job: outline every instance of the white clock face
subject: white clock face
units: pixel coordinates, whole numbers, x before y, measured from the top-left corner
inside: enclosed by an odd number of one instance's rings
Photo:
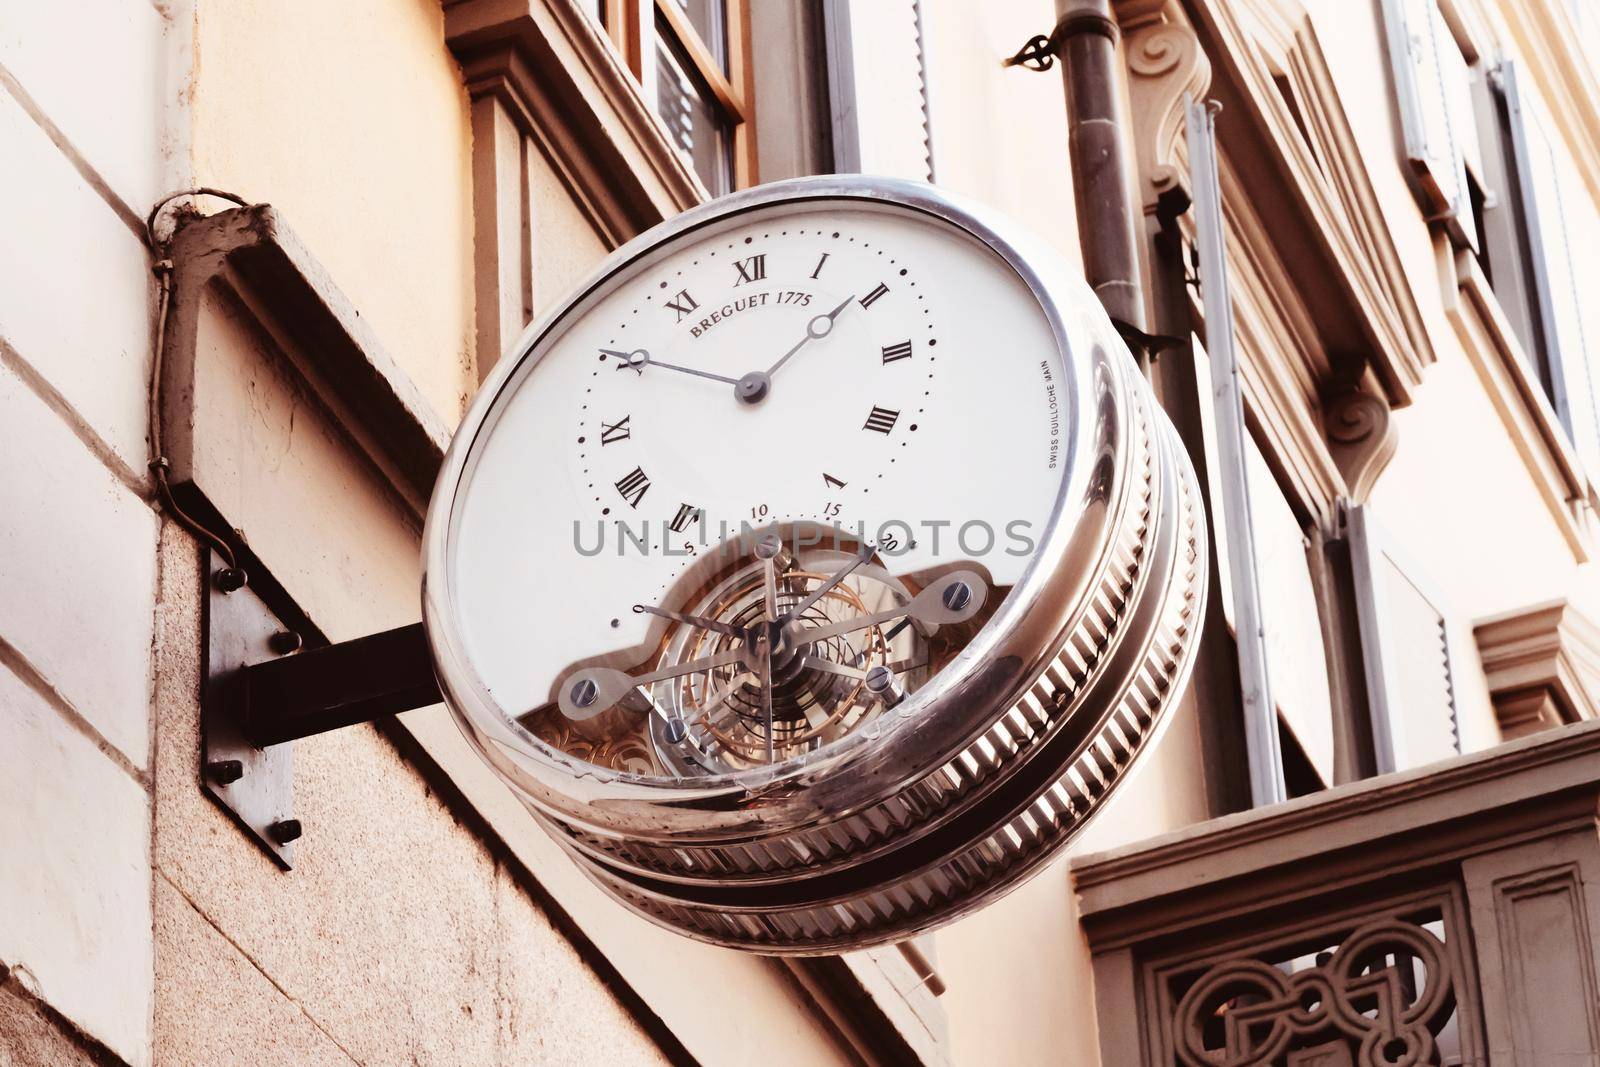
[[[449,521],[450,601],[463,655],[493,702],[551,746],[621,771],[685,778],[796,758],[858,730],[900,702],[956,656],[1023,573],[1054,509],[1065,469],[1063,371],[1056,336],[1029,287],[999,256],[957,226],[910,208],[838,199],[770,204],[683,234],[619,269],[524,353],[473,443]]]

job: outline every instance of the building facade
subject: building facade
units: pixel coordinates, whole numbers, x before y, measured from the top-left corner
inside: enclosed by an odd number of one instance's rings
[[[1581,0],[961,0],[86,0],[0,9],[0,719],[0,1062],[24,1063],[605,1063],[1542,1064],[1600,1062],[1599,632],[1600,310],[1600,12]],[[294,867],[286,871],[217,804],[202,759],[201,702],[218,665],[224,553],[307,643],[347,640],[417,621],[421,526],[441,454],[478,383],[519,331],[631,236],[713,195],[779,178],[837,171],[929,180],[1015,217],[1085,270],[1150,377],[1202,477],[1212,521],[1213,584],[1193,681],[1162,740],[1117,802],[1062,860],[993,907],[910,944],[836,957],[783,961],[712,948],[656,930],[592,886],[470,749],[444,708],[429,708],[293,742]]]

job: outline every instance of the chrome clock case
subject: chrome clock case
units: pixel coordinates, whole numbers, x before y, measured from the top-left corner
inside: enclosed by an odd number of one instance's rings
[[[927,185],[851,175],[776,183],[707,203],[655,228],[613,254],[571,299],[531,326],[487,380],[455,436],[437,483],[424,534],[423,614],[441,688],[468,739],[587,874],[615,898],[655,922],[706,942],[765,953],[813,954],[849,950],[913,936],[979,908],[1041,868],[1103,807],[1159,733],[1188,675],[1207,583],[1203,511],[1190,461],[1136,365],[1091,292],[1053,254],[1014,226]],[[692,780],[624,773],[585,762],[540,742],[494,700],[464,651],[450,588],[452,523],[480,435],[552,336],[617,285],[620,272],[664,243],[753,210],[866,201],[921,213],[978,239],[1023,279],[1050,323],[1065,371],[1060,391],[1066,475],[1035,555],[983,629],[950,664],[868,728],[795,759]]]

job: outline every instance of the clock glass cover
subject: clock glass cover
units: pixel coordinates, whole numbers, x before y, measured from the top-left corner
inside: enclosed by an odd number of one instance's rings
[[[791,876],[830,867],[825,830],[878,801],[858,793],[868,772],[891,792],[966,788],[949,769],[975,757],[994,765],[985,793],[1028,764],[1028,752],[995,750],[992,727],[1044,684],[1037,743],[1056,737],[1056,767],[1028,789],[1045,792],[1096,739],[1061,729],[1073,704],[1106,670],[1119,612],[1133,619],[1136,590],[1152,587],[1139,644],[1196,607],[1193,504],[1159,414],[1092,296],[1022,238],[926,186],[858,179],[809,179],[735,195],[676,219],[621,250],[566,304],[531,328],[490,377],[455,441],[429,516],[425,613],[444,689],[471,739],[601,882],[632,906],[708,940],[800,952],[884,937],[949,916],[977,893],[851,933],[762,919],[750,937],[705,915],[774,910],[760,901]],[[864,842],[845,829],[833,863],[846,878],[896,850],[887,830]],[[906,840],[924,840],[958,812],[944,797],[924,801]],[[1148,579],[1158,526],[1190,538]],[[1162,666],[1169,687],[1187,662],[1181,633]],[[1130,759],[1155,721],[1121,730]],[[694,919],[663,917],[683,885]],[[751,844],[763,834],[790,835],[755,859]],[[1111,705],[1088,717],[1096,730],[1116,712]]]

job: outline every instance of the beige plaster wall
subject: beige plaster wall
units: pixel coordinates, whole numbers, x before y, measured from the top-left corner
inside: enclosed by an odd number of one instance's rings
[[[936,176],[939,185],[976,198],[1020,221],[1076,266],[1080,261],[1069,156],[1064,87],[1058,70],[1041,74],[1001,65],[1032,36],[1049,32],[1055,21],[1054,0],[1011,0],[1002,4],[976,4],[963,0],[924,0],[924,31],[928,56]]]
[[[375,329],[384,343],[450,425],[460,416],[472,378],[473,319],[469,113],[458,67],[444,45],[442,8],[438,0],[199,0],[195,7],[192,158],[196,181],[278,206]]]
[[[306,827],[291,874],[280,871],[197,789],[201,563],[192,539],[168,523],[162,537],[160,627],[157,640],[157,735],[155,855],[155,1048],[161,1063],[202,1065],[226,1062],[325,1063],[658,1063],[664,1056],[529,895],[521,873],[457,820],[420,776],[374,728],[365,726],[308,739],[295,744],[296,810]]]

